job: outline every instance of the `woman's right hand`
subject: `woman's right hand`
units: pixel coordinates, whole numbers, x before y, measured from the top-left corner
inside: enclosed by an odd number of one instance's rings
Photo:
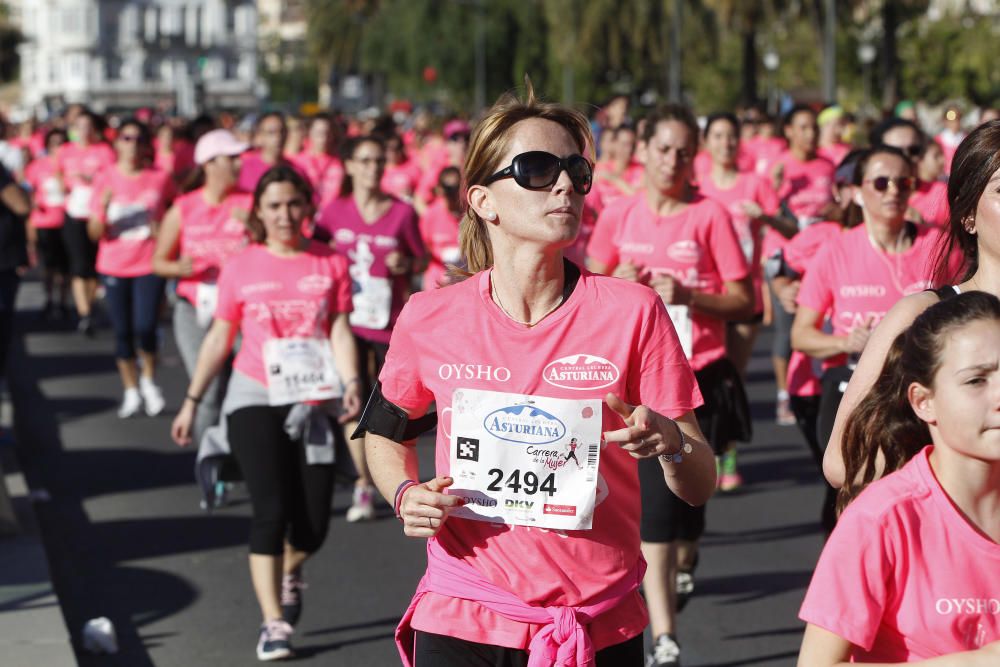
[[[194,418],[196,405],[193,401],[185,399],[171,426],[171,437],[178,446],[185,447],[191,443],[191,429]]]
[[[184,278],[191,276],[194,272],[193,259],[189,256],[181,256],[176,261],[177,277]]]
[[[443,490],[455,483],[452,477],[440,476],[427,482],[410,487],[404,491],[400,504],[400,515],[404,525],[404,534],[411,537],[429,538],[435,536],[441,529],[452,509],[465,503],[460,496],[444,494]]]

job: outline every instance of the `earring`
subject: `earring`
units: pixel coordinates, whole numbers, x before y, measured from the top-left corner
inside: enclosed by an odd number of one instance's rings
[[[497,216],[495,212],[490,212],[485,216],[487,220],[492,221],[496,220]]]
[[[965,230],[971,235],[975,235],[976,232],[975,227],[975,222],[973,217],[969,216],[962,220],[962,224]]]

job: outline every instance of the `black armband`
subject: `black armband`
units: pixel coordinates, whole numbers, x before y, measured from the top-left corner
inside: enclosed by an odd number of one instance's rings
[[[410,419],[406,412],[386,399],[381,392],[381,383],[377,381],[359,420],[358,427],[351,436],[351,440],[361,438],[365,433],[369,433],[385,437],[396,442],[411,440],[436,427],[437,423],[437,413],[433,412],[416,419]]]

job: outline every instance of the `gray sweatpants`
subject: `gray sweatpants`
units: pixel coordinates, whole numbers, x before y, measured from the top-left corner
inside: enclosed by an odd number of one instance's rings
[[[173,317],[174,332],[176,344],[189,377],[193,374],[197,361],[199,350],[208,330],[197,323],[195,307],[185,299],[179,298],[174,308]],[[192,442],[200,443],[205,430],[218,422],[225,391],[231,371],[231,359],[219,374],[208,386],[196,411],[192,432]]]

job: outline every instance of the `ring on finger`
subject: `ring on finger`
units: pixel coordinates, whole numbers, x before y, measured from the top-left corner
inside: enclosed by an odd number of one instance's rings
[[[433,527],[432,519],[431,517],[427,517],[428,525],[429,528],[433,529],[434,525]]]
[[[640,443],[639,441],[640,447],[645,447],[646,443],[646,441],[644,437],[642,438],[640,438]]]

